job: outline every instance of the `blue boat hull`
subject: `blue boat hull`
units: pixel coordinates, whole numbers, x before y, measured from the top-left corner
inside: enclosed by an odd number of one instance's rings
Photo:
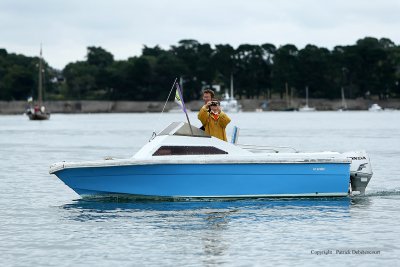
[[[89,167],[67,168],[54,172],[62,181],[80,195],[99,195],[126,194],[139,196],[160,197],[225,198],[258,197],[332,196],[346,196],[348,192],[350,175],[350,165],[346,163],[292,163],[288,164],[174,164],[140,165],[97,167]]]

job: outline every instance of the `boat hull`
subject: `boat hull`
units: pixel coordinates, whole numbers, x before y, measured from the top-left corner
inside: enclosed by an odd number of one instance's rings
[[[50,117],[50,113],[31,113],[29,114],[28,115],[28,116],[30,120],[48,120]]]
[[[305,163],[297,164],[169,164],[87,167],[65,168],[54,172],[63,182],[81,196],[94,195],[104,196],[118,194],[153,197],[190,198],[237,198],[260,197],[303,197],[348,196],[350,173],[350,167],[348,163]]]

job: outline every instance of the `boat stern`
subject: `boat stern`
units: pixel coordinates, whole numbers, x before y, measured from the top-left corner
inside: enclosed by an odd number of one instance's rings
[[[369,156],[366,151],[353,151],[349,152],[342,153],[351,159],[350,170],[350,189],[353,194],[364,194],[367,186],[371,179],[373,174]]]

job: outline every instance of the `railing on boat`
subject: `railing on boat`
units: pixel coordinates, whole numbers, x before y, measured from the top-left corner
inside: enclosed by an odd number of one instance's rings
[[[254,152],[259,153],[267,151],[271,151],[274,153],[279,153],[289,150],[293,151],[294,153],[298,153],[299,151],[292,147],[286,146],[265,146],[246,144],[235,144],[238,146],[244,149]]]

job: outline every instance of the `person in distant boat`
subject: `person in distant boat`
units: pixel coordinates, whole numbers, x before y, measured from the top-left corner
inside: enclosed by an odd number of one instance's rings
[[[211,101],[215,96],[215,95],[214,91],[210,89],[207,89],[203,91],[203,97],[204,105],[205,105],[210,102],[211,102]],[[203,125],[199,128],[204,131],[205,131],[205,126]]]
[[[229,124],[231,120],[226,113],[223,112],[220,107],[220,103],[217,99],[213,99],[208,102],[201,108],[199,112],[198,117],[202,124],[205,128],[205,132],[213,136],[222,140],[227,141],[226,130],[227,125]]]

